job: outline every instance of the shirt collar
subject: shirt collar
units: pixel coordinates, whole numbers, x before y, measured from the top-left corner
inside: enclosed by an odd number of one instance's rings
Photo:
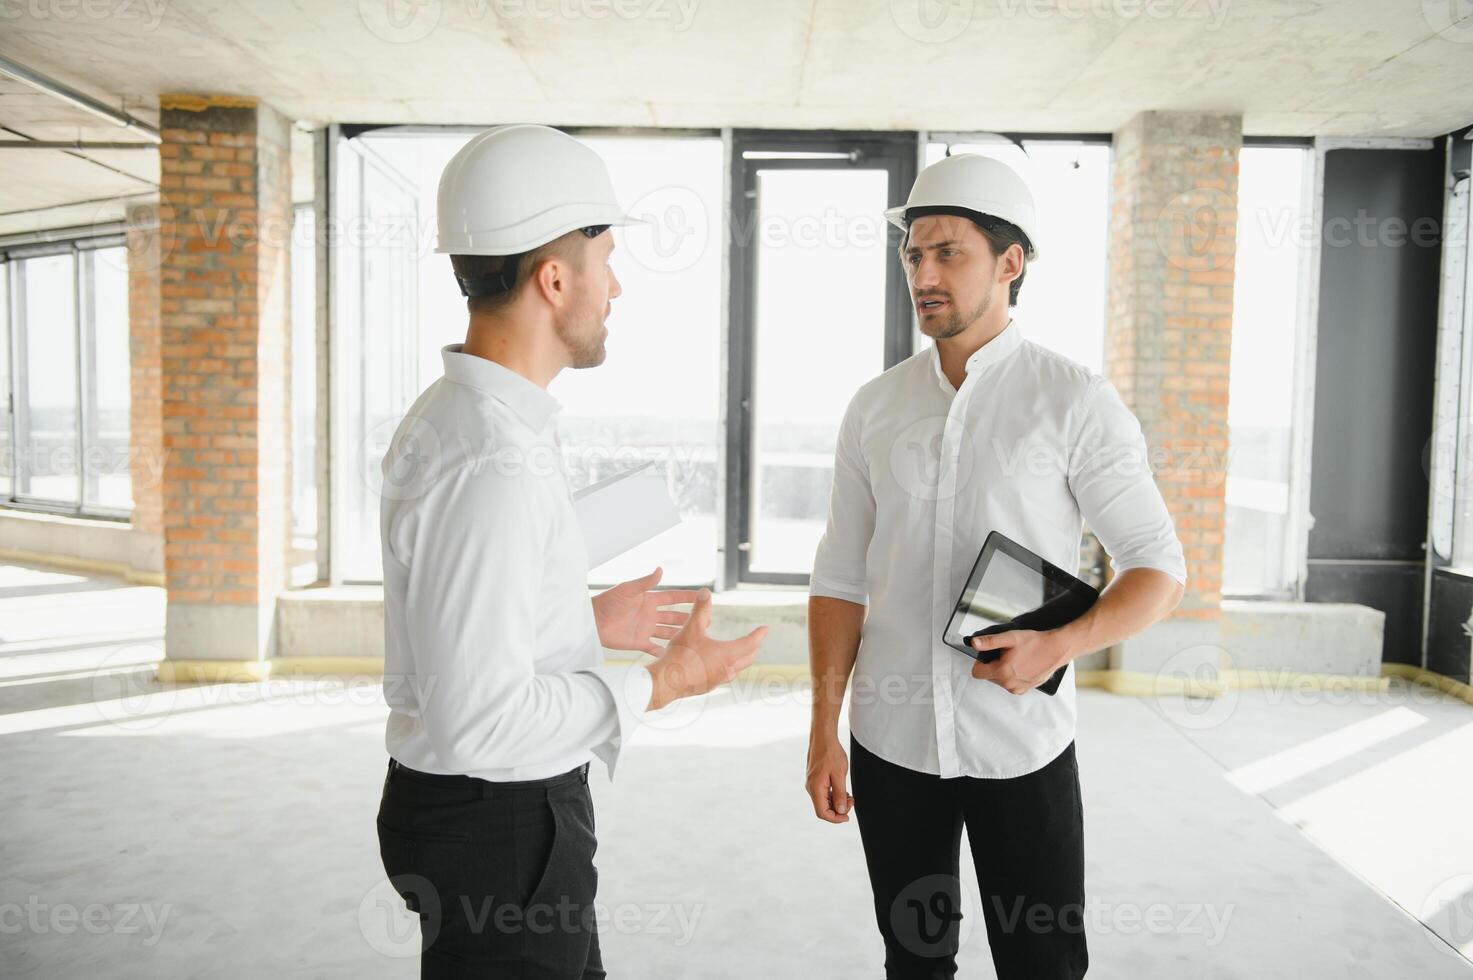
[[[535,431],[540,432],[561,408],[560,403],[543,388],[514,371],[492,360],[463,352],[463,344],[452,344],[441,349],[446,379],[485,392],[505,404],[524,422]]]
[[[966,364],[966,374],[971,374],[980,372],[992,364],[1000,362],[1019,347],[1024,339],[1016,321],[1010,318],[1004,329],[970,356]],[[943,388],[949,392],[953,391],[951,384],[944,372],[941,364],[937,344],[933,341],[931,349],[931,359],[934,372]]]

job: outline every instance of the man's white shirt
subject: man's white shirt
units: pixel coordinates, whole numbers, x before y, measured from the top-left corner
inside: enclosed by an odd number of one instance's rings
[[[987,534],[996,529],[1068,572],[1078,568],[1082,531],[1086,522],[1104,546],[1116,571],[1153,567],[1185,584],[1186,565],[1170,514],[1154,481],[1141,426],[1108,380],[1027,339],[1014,321],[970,357],[960,391],[944,376],[934,344],[861,387],[847,408],[838,435],[829,520],[815,558],[809,593],[869,605],[852,680],[849,721],[856,740],[881,758],[916,771],[942,775],[1005,778],[1033,772],[1058,756],[1075,735],[1076,695],[1072,665],[1054,696],[1035,690],[1019,695],[970,675],[974,660],[942,643],[941,634]]]
[[[555,423],[559,405],[547,391],[507,368],[451,346],[443,350],[445,374],[421,394],[397,429],[382,464],[381,521],[386,637],[385,694],[391,708],[385,740],[389,755],[410,768],[432,773],[470,775],[493,781],[542,779],[575,768],[597,754],[613,772],[620,749],[648,705],[653,679],[643,666],[606,667],[587,588],[588,560],[562,464]]]

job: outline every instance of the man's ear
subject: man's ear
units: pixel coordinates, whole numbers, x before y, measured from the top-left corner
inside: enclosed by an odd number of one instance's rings
[[[533,272],[529,285],[534,289],[552,306],[559,307],[566,301],[569,286],[568,271],[562,259],[557,256],[548,256],[541,261]]]
[[[1013,242],[998,258],[998,267],[1000,272],[1011,272],[1016,270],[1016,274],[1010,276],[1006,281],[1010,283],[1023,273],[1024,267],[1024,254],[1021,246]]]

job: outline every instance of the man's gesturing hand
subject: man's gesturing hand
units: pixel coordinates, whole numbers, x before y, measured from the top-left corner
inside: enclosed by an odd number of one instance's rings
[[[687,622],[690,614],[667,607],[696,602],[699,593],[694,590],[678,590],[654,591],[662,577],[662,569],[657,567],[653,572],[642,578],[622,583],[594,597],[592,602],[600,643],[608,649],[639,651],[659,656],[664,651],[654,640],[671,640]]]
[[[694,607],[685,625],[671,638],[665,649],[654,648],[658,659],[647,667],[654,680],[649,709],[659,709],[677,699],[706,693],[731,679],[753,662],[767,631],[767,626],[759,626],[744,637],[728,641],[713,639],[706,634],[711,618],[711,594],[703,588],[696,596]]]

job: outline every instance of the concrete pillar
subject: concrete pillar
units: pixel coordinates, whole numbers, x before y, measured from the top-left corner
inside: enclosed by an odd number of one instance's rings
[[[162,422],[166,459],[162,492],[165,570],[168,592],[166,655],[176,677],[190,673],[181,666],[204,660],[244,665],[235,673],[257,677],[274,650],[275,598],[286,582],[289,521],[289,249],[291,216],[288,124],[277,112],[249,97],[161,96],[160,293]],[[227,663],[211,676],[231,675]]]
[[[130,381],[130,426],[132,449],[130,464],[133,503],[130,543],[130,567],[147,580],[162,582],[163,562],[162,507],[163,450],[160,364],[160,259],[157,204],[131,206],[127,213],[126,240],[128,263]]]
[[[1221,588],[1228,444],[1228,392],[1237,214],[1237,169],[1242,140],[1240,115],[1149,111],[1138,114],[1114,135],[1105,372],[1140,420],[1152,457],[1152,466],[1183,543],[1188,569],[1188,587],[1180,607],[1170,618],[1120,646],[1111,657],[1112,668],[1145,672],[1194,673],[1213,660],[1220,645]]]

